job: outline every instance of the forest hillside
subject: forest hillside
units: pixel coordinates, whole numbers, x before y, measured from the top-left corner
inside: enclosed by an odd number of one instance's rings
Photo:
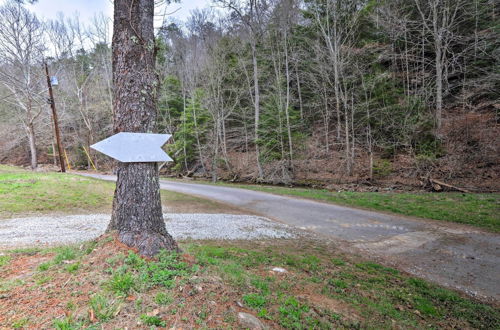
[[[143,45],[156,48],[158,111],[156,132],[174,135],[166,149],[175,161],[162,167],[162,174],[222,180],[293,185],[322,186],[332,190],[425,189],[437,190],[500,191],[500,49],[499,3],[489,0],[213,0],[211,9],[197,10],[184,23],[165,16],[154,45]],[[53,87],[65,159],[72,169],[113,170],[113,161],[90,149],[90,145],[112,135],[112,79],[110,19],[102,15],[97,15],[91,24],[81,22],[76,16],[43,21],[18,2],[8,0],[0,9],[0,162],[36,167],[57,164],[51,109],[48,103],[47,80],[43,62],[47,63],[51,75],[57,76],[58,85]]]

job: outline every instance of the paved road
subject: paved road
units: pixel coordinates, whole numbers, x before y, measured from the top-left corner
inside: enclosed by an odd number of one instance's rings
[[[162,189],[199,196],[226,203],[273,219],[327,236],[335,240],[341,247],[359,252],[365,256],[379,260],[403,270],[449,287],[455,288],[477,297],[500,302],[500,235],[486,232],[466,226],[456,224],[397,216],[290,197],[281,196],[238,188],[162,180],[160,184]],[[114,176],[94,174],[83,174],[106,180],[116,180]]]

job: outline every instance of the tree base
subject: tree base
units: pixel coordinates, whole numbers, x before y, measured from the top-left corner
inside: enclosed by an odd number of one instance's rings
[[[118,232],[118,237],[119,241],[123,243],[132,248],[136,248],[139,254],[143,256],[150,257],[154,257],[160,250],[164,249],[170,251],[177,252],[181,252],[177,244],[173,238],[167,233],[166,235],[155,232]]]

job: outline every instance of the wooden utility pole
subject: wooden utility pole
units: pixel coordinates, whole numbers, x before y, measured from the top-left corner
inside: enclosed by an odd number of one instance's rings
[[[49,101],[51,106],[54,124],[54,128],[56,139],[61,172],[66,172],[65,167],[63,156],[63,151],[62,144],[60,138],[60,133],[58,123],[58,119],[53,95],[52,86],[49,74],[47,62],[44,63],[46,75],[48,88],[49,92]]]

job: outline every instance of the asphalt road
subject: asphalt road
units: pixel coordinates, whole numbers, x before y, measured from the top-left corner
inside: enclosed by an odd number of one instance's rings
[[[386,214],[291,197],[281,196],[238,188],[161,180],[161,189],[198,196],[229,204],[272,219],[281,222],[314,232],[332,239],[342,248],[355,252],[418,276],[423,277],[445,286],[454,288],[476,297],[496,302],[500,302],[500,235],[487,232],[464,225]],[[94,174],[81,174],[101,179],[115,181],[116,176]]]

